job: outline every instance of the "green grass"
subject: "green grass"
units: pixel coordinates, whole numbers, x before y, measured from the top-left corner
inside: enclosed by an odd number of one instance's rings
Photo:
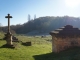
[[[41,38],[40,36],[34,37],[26,36],[22,36],[18,35],[20,36],[16,36],[19,40],[24,42],[31,41],[32,42],[32,46],[25,46],[20,43],[22,42],[18,43],[13,43],[18,45],[16,47],[15,49],[5,48],[1,47],[2,46],[7,43],[6,42],[5,40],[0,40],[0,56],[0,60],[80,60],[80,48],[74,48],[58,53],[52,53],[52,48],[51,37],[49,36],[50,37]],[[0,39],[4,38],[3,37],[3,35],[1,32],[0,36],[1,35]]]
[[[23,46],[24,45],[18,44],[19,46],[16,48],[15,49],[8,49],[8,48],[0,48],[0,60],[2,59],[2,60],[34,60],[33,56],[35,55],[45,54],[45,53],[51,52],[51,47],[47,45],[33,45],[33,46]],[[46,46],[48,47],[46,48]],[[3,42],[2,42],[3,43]],[[47,50],[46,50],[47,49]]]
[[[46,41],[45,38],[37,37],[21,36],[16,36],[19,40],[24,42],[31,41],[32,42],[32,46],[25,46],[20,43],[14,43],[18,45],[16,47],[15,49],[6,48],[2,48],[1,46],[2,46],[7,43],[6,42],[5,40],[0,40],[0,56],[0,60],[35,60],[33,56],[38,55],[49,53],[51,53],[51,49],[52,51],[51,46],[51,42]],[[46,38],[48,38],[47,36]],[[2,39],[2,38],[1,37],[1,39]],[[49,39],[50,39],[50,38],[49,37]]]
[[[80,60],[80,48],[71,48],[71,49],[58,53],[50,53],[39,55],[34,56],[35,60]]]

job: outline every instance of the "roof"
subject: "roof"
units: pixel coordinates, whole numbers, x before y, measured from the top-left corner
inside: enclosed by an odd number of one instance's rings
[[[54,35],[63,36],[69,36],[78,35],[76,36],[80,35],[80,30],[78,28],[74,28],[74,27],[70,25],[66,25],[66,26],[60,28],[50,32],[50,35]]]

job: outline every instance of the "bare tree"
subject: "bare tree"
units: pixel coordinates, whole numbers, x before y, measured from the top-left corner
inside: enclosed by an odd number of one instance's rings
[[[36,18],[36,13],[34,16],[34,21]]]
[[[31,19],[31,17],[29,13],[28,15],[28,21],[32,20]]]

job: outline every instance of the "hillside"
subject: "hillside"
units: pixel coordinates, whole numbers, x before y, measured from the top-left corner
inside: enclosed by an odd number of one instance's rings
[[[30,32],[36,31],[37,31],[37,33],[35,32],[35,34],[39,33],[49,33],[51,31],[66,25],[72,25],[72,26],[80,28],[79,24],[80,26],[80,18],[76,17],[72,17],[66,16],[61,17],[57,16],[58,17],[50,16],[52,17],[48,16],[47,16],[45,17],[40,17],[33,20],[31,20],[27,22],[23,23],[25,24],[19,25],[21,24],[13,25],[11,26],[11,30],[13,33],[22,34],[26,34]],[[5,32],[7,31],[7,27],[3,27],[1,28],[0,29],[1,30]]]

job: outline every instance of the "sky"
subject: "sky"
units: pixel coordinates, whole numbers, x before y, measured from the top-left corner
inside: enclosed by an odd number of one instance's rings
[[[13,18],[10,19],[10,25],[23,24],[28,21],[28,14],[30,14],[32,20],[33,18],[34,20],[34,16],[36,13],[36,18],[47,16],[64,16],[68,15],[66,16],[80,17],[80,0],[0,0],[0,22],[2,25],[3,26],[7,26],[8,25],[7,20],[8,22],[7,18],[4,17],[7,16],[8,12]]]

